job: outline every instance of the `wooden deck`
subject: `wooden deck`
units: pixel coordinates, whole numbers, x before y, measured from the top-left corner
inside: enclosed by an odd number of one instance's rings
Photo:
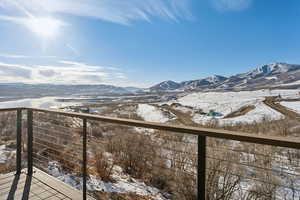
[[[72,188],[64,183],[53,177],[52,177],[38,169],[34,168],[34,172],[33,176],[27,176],[24,171],[20,176],[16,176],[14,172],[7,174],[0,174],[0,200],[28,200],[26,199],[33,200],[78,200],[82,200],[82,193],[77,190]],[[87,197],[91,200],[92,198]]]

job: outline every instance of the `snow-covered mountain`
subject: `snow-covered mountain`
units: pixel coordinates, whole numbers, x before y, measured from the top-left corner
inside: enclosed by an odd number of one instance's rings
[[[165,81],[158,84],[154,86],[150,87],[150,91],[157,91],[155,92],[161,91],[180,90],[190,90],[198,88],[203,88],[211,86],[221,82],[228,79],[226,77],[217,75],[214,75],[203,79],[196,80],[186,81],[179,83],[172,81]]]
[[[300,80],[300,65],[293,64],[279,63],[272,63],[270,64],[261,66],[250,71],[246,73],[238,74],[230,77],[220,85],[215,88],[257,88],[269,87],[282,86],[285,84],[291,83],[295,81]]]
[[[185,81],[178,83],[171,81],[166,81],[156,85],[150,88],[151,91],[158,91],[175,90],[216,90],[224,89],[228,90],[239,89],[248,89],[261,88],[278,87],[287,86],[300,85],[300,65],[295,64],[279,63],[272,63],[270,64],[264,65],[256,68],[248,72],[234,75],[228,78],[223,76],[215,75],[202,79],[189,81]]]
[[[181,84],[180,84],[176,82],[172,81],[168,80],[170,81],[165,81],[151,87],[150,88],[151,91],[162,91],[175,90],[181,87]]]
[[[271,63],[273,64],[264,65],[253,70],[244,74],[240,74],[241,77],[256,78],[264,77],[272,75],[276,75],[292,71],[297,70],[300,68],[300,65],[296,65],[281,63]]]
[[[215,85],[224,81],[228,79],[229,78],[222,76],[218,75],[214,75],[203,79],[189,81],[185,81],[181,83],[180,83],[184,90],[185,89],[190,89],[205,88],[209,88],[211,86]]]

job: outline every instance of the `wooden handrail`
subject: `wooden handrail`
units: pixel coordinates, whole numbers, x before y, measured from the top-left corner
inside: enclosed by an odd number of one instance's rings
[[[19,107],[17,108],[0,108],[0,112],[4,112],[17,111],[18,109],[22,110],[27,109],[23,107]]]
[[[83,200],[87,199],[87,187],[86,183],[88,178],[87,173],[87,124],[88,120],[92,120],[123,125],[146,128],[161,130],[185,134],[189,134],[197,136],[197,199],[206,199],[206,155],[207,137],[211,137],[245,142],[291,148],[300,149],[300,142],[299,138],[276,137],[272,136],[262,136],[253,134],[214,129],[180,126],[158,123],[147,122],[136,120],[108,117],[95,115],[61,111],[44,109],[30,108],[10,108],[6,109],[0,109],[0,112],[11,111],[17,111],[17,130],[19,139],[18,139],[18,152],[21,153],[21,138],[20,140],[21,132],[22,110],[27,110],[27,143],[28,147],[27,154],[27,161],[28,167],[27,174],[32,176],[33,162],[33,126],[32,128],[33,120],[33,116],[35,112],[39,112],[55,114],[64,116],[75,117],[81,119],[83,123],[82,154],[83,161],[82,163],[83,189],[82,198]],[[17,158],[17,168],[21,168],[21,162],[18,161],[21,157],[21,155],[17,155],[18,159]]]
[[[207,128],[203,128],[183,126],[173,125],[160,123],[148,122],[136,120],[117,118],[88,114],[77,113],[73,112],[68,112],[53,110],[33,108],[22,108],[20,109],[30,110],[38,112],[50,113],[55,114],[83,119],[99,121],[123,125],[145,128],[181,133],[189,134],[199,136],[204,136],[245,142],[283,147],[298,149],[300,149],[300,139],[295,137],[289,137],[267,136],[257,135],[248,133],[231,131],[215,129]],[[12,111],[18,108],[9,108],[7,109],[0,109],[0,111]]]

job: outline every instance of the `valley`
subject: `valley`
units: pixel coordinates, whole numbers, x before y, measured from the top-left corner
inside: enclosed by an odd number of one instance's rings
[[[107,116],[135,119],[142,119],[146,121],[176,124],[199,126],[214,123],[221,125],[226,125],[244,123],[246,124],[259,123],[265,120],[278,120],[286,118],[298,119],[299,114],[288,107],[283,106],[285,102],[297,104],[300,100],[300,96],[297,90],[258,90],[256,91],[224,92],[207,92],[179,93],[171,96],[161,96],[161,99],[157,99],[153,100],[145,99],[138,101],[133,100],[126,102],[119,101],[99,103],[83,103],[79,106],[67,106],[62,109],[69,111],[81,111],[86,112],[87,109],[89,113]]]

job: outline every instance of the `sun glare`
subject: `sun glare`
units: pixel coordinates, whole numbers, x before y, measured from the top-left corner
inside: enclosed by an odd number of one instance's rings
[[[26,23],[28,28],[34,33],[41,37],[49,39],[50,38],[54,38],[59,32],[59,30],[62,24],[61,22],[55,19],[51,18],[31,18]]]

